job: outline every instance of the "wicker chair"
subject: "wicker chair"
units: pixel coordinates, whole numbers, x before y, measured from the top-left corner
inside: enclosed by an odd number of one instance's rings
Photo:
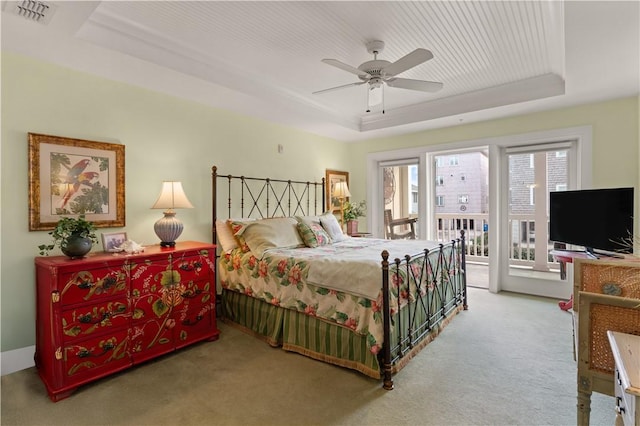
[[[392,212],[389,208],[384,211],[384,219],[387,238],[392,239],[416,239],[415,224],[417,222],[417,218],[410,218],[392,219]],[[409,229],[399,230],[394,229],[397,227],[401,227],[405,228],[409,225]]]
[[[577,382],[577,425],[589,425],[590,402],[592,391],[614,396],[614,374],[615,364],[606,331],[617,331],[629,334],[640,335],[640,261],[615,261],[577,259],[574,263],[575,267],[574,292],[574,312],[577,317],[577,355],[578,367]],[[602,294],[606,292],[619,295]]]

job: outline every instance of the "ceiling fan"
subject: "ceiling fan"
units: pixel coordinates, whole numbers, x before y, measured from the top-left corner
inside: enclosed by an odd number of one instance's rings
[[[395,77],[399,74],[433,58],[433,54],[428,50],[419,48],[392,63],[388,61],[377,59],[377,55],[384,49],[384,42],[376,40],[366,43],[367,52],[374,55],[374,59],[363,63],[357,68],[335,59],[323,59],[322,62],[333,66],[356,75],[361,81],[313,92],[313,94],[319,94],[354,86],[369,84],[369,93],[368,105],[372,106],[383,102],[383,84],[393,87],[426,92],[435,92],[443,88],[443,83],[439,82],[401,78]]]

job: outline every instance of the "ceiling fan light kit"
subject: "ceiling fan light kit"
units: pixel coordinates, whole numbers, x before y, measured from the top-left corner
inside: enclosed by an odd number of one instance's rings
[[[393,63],[385,60],[376,59],[384,48],[384,42],[376,40],[366,43],[367,52],[374,55],[374,59],[363,63],[357,68],[335,59],[323,59],[322,62],[356,75],[362,81],[313,92],[313,94],[319,94],[367,83],[369,85],[367,93],[367,113],[372,106],[383,104],[382,113],[384,113],[384,93],[383,88],[385,84],[391,87],[428,92],[435,92],[442,89],[444,83],[421,80],[398,78],[397,75],[433,58],[433,54],[428,50],[421,48],[416,49]]]

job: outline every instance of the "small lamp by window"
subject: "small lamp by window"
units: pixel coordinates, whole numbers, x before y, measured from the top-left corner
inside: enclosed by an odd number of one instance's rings
[[[344,224],[344,218],[343,214],[345,198],[352,196],[349,191],[348,186],[346,181],[341,181],[336,183],[333,192],[333,196],[337,197],[340,201],[340,220],[341,228]]]
[[[164,217],[160,219],[155,223],[154,228],[155,232],[160,239],[162,247],[175,247],[175,240],[179,237],[183,230],[183,225],[181,221],[175,217],[176,214],[174,209],[183,208],[193,208],[193,206],[186,197],[181,182],[171,181],[164,181],[160,196],[152,207],[152,209],[166,209],[164,212]]]

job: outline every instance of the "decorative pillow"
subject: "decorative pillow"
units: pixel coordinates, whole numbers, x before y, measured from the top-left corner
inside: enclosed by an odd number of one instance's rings
[[[216,220],[215,225],[217,238],[223,252],[229,252],[238,246],[237,242],[230,227],[227,222],[220,220]]]
[[[306,246],[312,248],[323,245],[330,244],[331,240],[329,236],[321,225],[322,224],[313,222],[309,224],[300,221],[297,225],[298,232],[299,232]]]
[[[320,224],[320,220],[321,216],[296,216],[296,218],[299,222],[303,222],[307,224],[311,224],[313,223]]]
[[[251,250],[244,239],[243,234],[247,227],[252,223],[256,221],[256,219],[248,218],[243,218],[241,219],[228,219],[227,224],[231,231],[236,241],[236,246],[241,248],[242,252],[246,253]]]
[[[293,218],[271,218],[258,220],[247,224],[243,224],[238,231],[233,233],[236,237],[240,234],[244,239],[251,251],[257,258],[261,258],[266,250],[270,248],[291,248],[304,246],[304,242],[297,231],[297,221]]]
[[[347,237],[342,231],[341,227],[336,218],[332,213],[327,213],[320,216],[320,221],[323,227],[333,242],[339,242],[347,239]]]

